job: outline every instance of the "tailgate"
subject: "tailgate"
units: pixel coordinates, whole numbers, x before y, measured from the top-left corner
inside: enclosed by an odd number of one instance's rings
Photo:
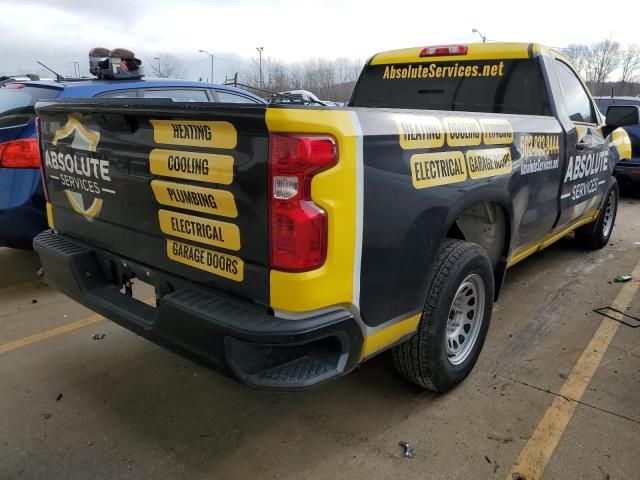
[[[218,106],[207,104],[163,104],[141,101],[93,101],[55,102],[38,105],[42,156],[55,230],[126,258],[265,304],[269,304],[268,173],[268,136],[265,120],[265,107],[260,105]]]

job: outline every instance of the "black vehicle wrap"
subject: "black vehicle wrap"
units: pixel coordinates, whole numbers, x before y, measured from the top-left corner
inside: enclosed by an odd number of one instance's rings
[[[442,241],[461,213],[471,206],[484,202],[493,202],[501,205],[507,218],[511,219],[512,247],[516,249],[539,239],[552,230],[558,217],[558,189],[562,175],[564,147],[561,127],[553,117],[521,117],[509,115],[398,111],[380,112],[358,111],[358,118],[362,127],[364,142],[364,208],[362,264],[361,309],[367,324],[376,326],[411,312],[416,313],[421,309],[429,279],[426,275]],[[506,243],[502,256],[506,261],[509,247]]]
[[[186,116],[172,105],[137,109],[133,105],[86,108],[81,103],[69,109],[62,103],[39,110],[42,116],[40,127],[42,155],[56,230],[99,247],[233,294],[242,295],[265,305],[269,303],[268,236],[268,206],[264,187],[267,181],[267,133],[263,106],[226,107],[223,112],[209,105],[190,105]]]

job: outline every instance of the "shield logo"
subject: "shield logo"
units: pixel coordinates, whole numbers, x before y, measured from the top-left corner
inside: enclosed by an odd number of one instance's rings
[[[91,130],[86,127],[75,117],[69,116],[66,124],[60,129],[56,131],[52,143],[56,146],[59,141],[73,136],[70,147],[76,150],[82,150],[90,152],[96,152],[98,144],[100,140],[100,132]],[[85,193],[80,193],[69,190],[65,190],[66,196],[71,206],[75,212],[81,215],[90,222],[93,222],[100,212],[102,208],[103,202],[102,198],[93,197]]]

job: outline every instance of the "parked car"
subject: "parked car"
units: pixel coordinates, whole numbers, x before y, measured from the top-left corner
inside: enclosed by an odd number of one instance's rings
[[[41,80],[40,76],[33,74],[20,74],[18,75],[6,75],[0,76],[0,86],[8,83]]]
[[[615,168],[615,175],[623,191],[631,193],[640,194],[640,119],[638,113],[640,109],[640,98],[636,97],[596,97],[595,99],[599,109],[611,121],[620,123],[629,136],[631,142],[632,156],[628,161],[622,162]]]
[[[39,151],[36,140],[35,115],[34,107],[37,101],[68,98],[96,97],[109,98],[162,98],[177,102],[204,102],[254,104],[265,104],[264,100],[246,91],[223,85],[176,80],[97,80],[31,81],[26,77],[21,81],[12,80],[0,87],[0,246],[27,249],[32,248],[32,239],[47,227],[45,209],[45,197],[41,183]]]
[[[328,100],[321,100],[326,106],[339,107],[344,107],[345,105],[345,103],[344,102],[340,102]]]
[[[292,90],[290,91],[285,91],[274,94],[269,101],[270,104],[290,105],[291,104],[305,105],[328,106],[325,102],[321,100],[314,94],[306,90]]]

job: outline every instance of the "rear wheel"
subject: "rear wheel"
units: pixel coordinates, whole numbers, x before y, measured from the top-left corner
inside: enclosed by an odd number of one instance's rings
[[[605,246],[608,242],[611,236],[614,226],[617,210],[619,198],[619,188],[617,183],[614,179],[614,182],[608,190],[606,199],[599,213],[598,218],[595,222],[576,229],[576,239],[583,247],[591,249],[599,249]]]
[[[485,251],[474,243],[448,239],[443,243],[431,274],[432,281],[427,293],[427,298],[417,334],[393,349],[394,364],[399,372],[411,382],[433,391],[444,392],[459,384],[471,371],[477,360],[485,340],[492,312],[494,292],[494,281],[491,263]]]

